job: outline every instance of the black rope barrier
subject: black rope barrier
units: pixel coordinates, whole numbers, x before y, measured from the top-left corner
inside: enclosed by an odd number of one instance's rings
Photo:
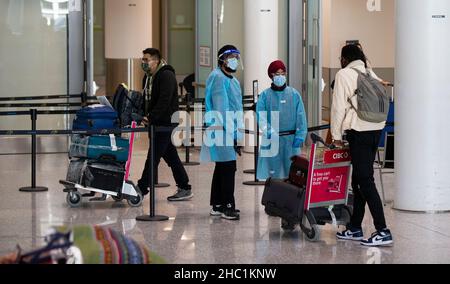
[[[31,108],[50,107],[80,107],[84,105],[80,102],[81,103],[40,103],[20,104],[14,104],[16,103],[10,104],[0,104],[0,108]]]
[[[38,110],[37,113],[39,115],[70,115],[75,114],[79,111],[77,110]],[[30,111],[3,111],[5,112],[0,112],[0,116],[20,116],[29,115],[30,113]]]
[[[85,94],[74,94],[72,95],[55,95],[39,96],[19,97],[0,97],[0,102],[13,101],[24,101],[43,100],[47,100],[66,99],[75,99],[80,98],[86,100],[95,100],[98,98],[95,96],[88,96]]]
[[[245,132],[248,134],[255,134],[256,136],[256,145],[254,151],[254,165],[255,169],[253,173],[254,175],[254,179],[253,181],[249,181],[243,182],[244,185],[251,186],[260,186],[265,185],[265,182],[259,180],[258,177],[258,166],[259,154],[260,138],[259,138],[262,133],[260,133],[259,128],[259,124],[257,124],[257,131],[255,132],[246,130]],[[324,125],[322,126],[312,127],[308,129],[308,132],[314,132],[322,130],[326,130],[330,128],[330,125]],[[279,137],[281,137],[294,135],[298,132],[295,130],[290,130],[292,131],[287,131],[279,132]],[[249,169],[248,171],[243,173],[248,173]]]
[[[0,131],[0,136],[16,136],[18,135],[31,136],[32,140],[31,179],[31,186],[20,188],[20,192],[43,192],[48,191],[48,188],[36,186],[36,158],[37,154],[36,147],[36,139],[38,135],[72,135],[76,134],[81,135],[102,135],[113,134],[136,133],[150,132],[150,145],[151,157],[155,156],[155,134],[163,132],[172,132],[175,130],[186,130],[186,128],[180,127],[157,127],[152,125],[148,128],[135,128],[86,130],[37,130],[36,122],[39,112],[35,109],[31,109],[28,113],[31,117],[32,125],[31,130],[4,130]],[[150,163],[149,167],[150,171],[149,179],[150,189],[150,215],[140,216],[136,218],[139,221],[165,221],[169,219],[167,216],[160,216],[156,215],[156,208],[155,189],[157,186],[157,178],[158,172],[152,157],[148,162]],[[208,127],[204,126],[202,127],[190,127],[190,131],[194,131],[198,130],[205,131],[221,130],[224,131],[223,126],[218,126]],[[257,134],[257,144],[259,144],[259,129],[256,131],[241,129],[239,131],[249,134]],[[314,131],[328,129],[330,125],[311,128],[308,131]],[[280,136],[291,135],[295,134],[295,131],[289,131],[285,132],[280,132]],[[257,169],[258,149],[255,148],[255,169]],[[257,175],[255,171],[255,177]]]

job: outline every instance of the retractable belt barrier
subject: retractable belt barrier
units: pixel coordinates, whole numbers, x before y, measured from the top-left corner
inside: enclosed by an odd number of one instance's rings
[[[148,128],[135,128],[88,130],[37,130],[37,117],[39,113],[36,109],[32,109],[27,113],[31,116],[32,124],[31,130],[0,130],[0,136],[31,136],[32,140],[31,179],[31,187],[20,188],[19,190],[23,192],[39,192],[48,191],[48,188],[36,186],[36,139],[38,135],[72,135],[76,134],[81,135],[101,135],[114,134],[150,132],[150,142],[151,156],[154,157],[155,153],[155,134],[165,132],[172,132],[175,130],[186,130],[186,127],[161,127],[151,126]],[[167,216],[156,216],[156,202],[155,198],[156,176],[157,172],[155,166],[154,160],[150,159],[149,163],[150,175],[150,214],[135,218],[139,221],[165,221],[169,219]],[[209,127],[203,126],[201,127],[189,127],[190,131],[194,131],[199,130],[203,131],[210,130],[224,130],[223,126],[215,126]],[[248,134],[261,135],[259,129],[256,131],[241,129],[239,131]],[[324,126],[309,128],[309,132],[327,129],[331,126],[326,125]],[[296,131],[279,132],[279,136],[294,135]],[[14,115],[25,114],[25,112],[8,112],[9,115]],[[258,152],[255,148],[255,169],[257,168],[257,160]],[[257,171],[255,170],[255,181],[257,181]]]
[[[37,113],[39,115],[67,115],[76,114],[78,110],[38,110]],[[4,112],[0,112],[0,116],[20,116],[29,115],[30,113],[30,111],[6,111]]]
[[[251,173],[254,174],[254,180],[250,181],[243,182],[244,185],[251,186],[260,186],[265,184],[265,182],[259,180],[258,177],[258,171],[259,149],[259,136],[263,134],[259,132],[259,126],[258,128],[258,132],[252,131],[245,131],[246,134],[252,134],[257,135],[257,142],[254,151],[254,164],[255,170]],[[330,125],[322,125],[324,126],[320,126],[308,128],[308,133],[313,132],[330,129]],[[279,137],[281,137],[295,135],[297,131],[295,130],[290,130],[292,131],[287,131],[279,132]],[[249,173],[250,169],[249,171],[243,173]]]
[[[0,97],[0,102],[13,101],[24,101],[43,100],[64,99],[72,99],[81,98],[82,100],[83,101],[94,100],[98,99],[94,96],[87,96],[87,94],[83,93],[82,94],[66,95],[56,95],[40,96],[20,97]]]
[[[0,108],[27,108],[46,107],[80,107],[83,105],[80,101],[80,103],[39,103],[19,104],[0,104]]]
[[[188,145],[185,145],[185,162],[183,162],[183,165],[186,166],[197,166],[201,164],[198,162],[194,162],[190,161],[190,150],[192,147],[192,139]],[[190,117],[192,107],[192,103],[191,99],[189,95],[186,95],[186,107],[185,111],[187,112],[189,119]],[[202,106],[204,107],[204,104],[205,100],[203,99],[201,99]],[[187,138],[188,139],[192,137],[191,132],[190,132]],[[189,125],[190,125],[191,121],[188,121]],[[205,108],[202,108],[202,112],[203,110]],[[195,104],[195,100],[194,98],[194,102]]]

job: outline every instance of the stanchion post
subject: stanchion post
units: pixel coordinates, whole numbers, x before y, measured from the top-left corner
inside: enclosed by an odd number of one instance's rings
[[[254,80],[256,81],[253,81],[253,104],[255,105],[257,102],[257,98],[259,90],[258,89],[258,80]],[[256,169],[249,169],[247,170],[243,170],[244,174],[256,174]]]
[[[156,173],[155,168],[156,170],[154,159],[156,151],[155,150],[155,132],[156,134],[155,126],[151,125],[150,128],[150,144],[151,158],[149,162],[150,163],[149,167],[150,191],[150,216],[146,215],[140,216],[135,219],[138,221],[152,222],[159,221],[166,221],[170,219],[166,216],[156,216],[156,203],[155,190],[156,184],[155,186]]]
[[[254,159],[255,171],[255,175],[254,173],[255,178],[255,182],[259,182],[257,175],[258,172],[257,167],[258,169],[259,151],[260,140],[259,129],[259,124],[257,121],[256,132],[256,142]]]
[[[191,122],[192,122],[190,114],[191,114],[191,103],[192,103],[189,95],[191,94],[187,93],[186,96],[186,100],[187,112],[189,121],[187,124],[187,133],[189,133],[187,139],[189,141],[189,145],[185,145],[185,162],[182,164],[185,166],[197,166],[201,164],[197,162],[191,162],[190,160],[191,136],[192,135],[191,128]]]
[[[257,167],[258,169],[259,151],[260,140],[259,133],[259,122],[257,117],[256,119],[256,144],[254,148],[254,170],[248,170],[243,172],[246,173],[254,173],[254,181],[250,181],[242,183],[248,186],[260,186],[265,185],[265,182],[261,181],[258,180],[258,172]],[[259,85],[257,80],[256,80],[254,81],[253,82],[253,101],[255,105],[258,101],[259,91],[258,89]]]
[[[31,162],[31,183],[32,183],[31,187],[24,187],[19,189],[20,192],[44,192],[48,191],[48,188],[44,187],[37,187],[36,184],[36,160],[37,150],[36,152],[37,145],[36,141],[37,119],[37,109],[31,109],[30,112],[32,124],[32,132],[33,132],[31,137],[32,142],[31,151],[32,149]]]

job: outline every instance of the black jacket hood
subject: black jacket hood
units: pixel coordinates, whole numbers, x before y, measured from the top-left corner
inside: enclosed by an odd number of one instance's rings
[[[166,65],[162,67],[156,74],[161,73],[159,72],[170,71],[175,74],[175,69],[170,65]]]

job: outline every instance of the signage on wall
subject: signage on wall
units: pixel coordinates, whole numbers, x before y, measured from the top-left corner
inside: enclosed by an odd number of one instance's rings
[[[211,48],[206,46],[200,46],[199,54],[199,58],[200,62],[199,61],[200,66],[205,67],[211,67]]]
[[[382,1],[380,0],[367,0],[367,10],[370,12],[381,12],[382,10]]]

